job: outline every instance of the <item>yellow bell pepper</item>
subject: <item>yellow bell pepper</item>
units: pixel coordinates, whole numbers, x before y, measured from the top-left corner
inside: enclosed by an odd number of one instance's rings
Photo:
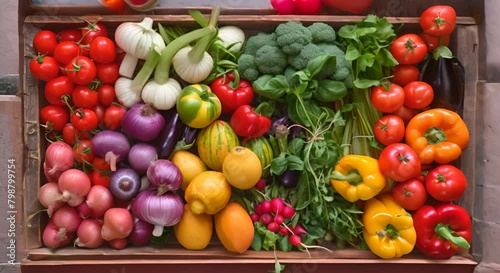
[[[350,202],[355,202],[359,200],[367,200],[372,198],[381,192],[387,184],[387,178],[380,172],[379,167],[378,160],[368,156],[360,155],[344,155],[339,161],[335,168],[335,169],[330,178],[333,187],[340,195]]]
[[[412,216],[401,206],[395,201],[390,193],[368,200],[365,204],[362,220],[364,227],[363,236],[368,246],[373,253],[380,257],[385,259],[398,258],[412,251],[416,243],[416,232],[413,223]]]

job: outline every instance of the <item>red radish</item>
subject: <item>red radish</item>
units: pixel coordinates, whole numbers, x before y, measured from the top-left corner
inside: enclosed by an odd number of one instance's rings
[[[316,15],[320,13],[322,6],[322,0],[294,0],[295,8],[296,6],[296,11],[295,13],[299,15]]]
[[[63,200],[67,202],[71,206],[75,207],[81,204],[84,200],[84,198],[88,193],[91,187],[91,183],[89,178],[87,174],[80,170],[76,169],[69,169],[61,174],[58,180],[58,185],[63,195]]]
[[[284,227],[280,227],[279,232],[281,235],[286,236],[290,233],[289,232],[288,228]]]
[[[273,217],[268,213],[263,213],[265,214],[261,215],[260,220],[264,225],[267,225],[273,221]]]
[[[66,204],[62,199],[62,194],[59,188],[57,183],[53,182],[50,182],[45,184],[39,189],[38,194],[38,198],[40,203],[43,207],[47,208],[48,216],[52,217],[54,211],[60,208]]]
[[[276,214],[280,214],[282,211],[285,205],[285,204],[282,198],[278,197],[271,199],[271,209],[272,213]]]
[[[57,181],[60,176],[63,172],[64,171],[57,171],[54,173],[49,173],[49,171],[53,168],[48,167],[48,166],[45,161],[43,164],[43,166],[44,174],[48,181]]]
[[[255,213],[258,215],[262,215],[263,213],[262,209],[262,205],[261,204],[257,204],[255,207]]]
[[[113,197],[109,189],[104,186],[100,185],[95,185],[91,187],[91,188],[86,197],[86,201],[84,203],[89,207],[90,211],[90,216],[97,218],[102,217],[108,209],[113,206]]]
[[[127,243],[127,239],[123,238],[119,239],[115,239],[108,242],[111,247],[118,250],[123,249],[125,248],[128,242]]]
[[[130,234],[133,229],[134,225],[134,221],[132,215],[127,209],[123,208],[109,208],[104,215],[104,223],[101,232],[102,238],[107,241],[110,241],[116,239],[121,239],[125,238]]]
[[[72,241],[74,237],[74,233],[69,233],[64,230],[61,230],[50,220],[44,230],[43,233],[42,239],[45,246],[49,248],[60,248],[66,246]]]
[[[298,224],[294,227],[296,228],[291,228],[292,232],[297,235],[306,234],[307,234],[307,232],[301,224]]]
[[[268,200],[263,200],[265,201],[261,202],[262,212],[265,213],[271,213],[272,211],[271,202]]]
[[[252,222],[258,222],[260,218],[261,217],[257,214],[255,213],[251,213],[253,214],[250,214],[250,218],[252,219]]]
[[[62,141],[54,142],[47,147],[45,154],[44,170],[48,179],[53,181],[57,180],[59,174],[69,169],[73,166],[74,162],[74,156],[72,147],[68,144]]]
[[[93,248],[97,248],[102,245],[104,241],[101,235],[102,224],[99,220],[95,219],[84,219],[81,223],[77,231],[77,238],[75,241],[75,245],[79,247],[88,248],[92,249]]]
[[[301,238],[299,235],[294,234],[290,236],[289,239],[290,244],[294,246],[300,246],[302,245]]]
[[[281,225],[284,221],[284,217],[281,215],[279,214],[274,217],[274,222],[275,222],[279,225]]]
[[[272,232],[278,232],[280,227],[279,226],[276,222],[272,222],[267,225],[267,229]]]
[[[260,178],[254,187],[256,188],[256,189],[261,191],[265,189],[267,183],[266,179],[262,178],[261,179]]]
[[[285,206],[282,211],[282,213],[283,217],[288,219],[292,218],[295,214],[295,209],[293,207],[289,206]]]
[[[76,232],[79,226],[83,219],[80,216],[78,210],[74,207],[67,206],[63,206],[63,207],[55,211],[51,219],[56,227],[67,232],[72,233]]]
[[[278,15],[288,15],[295,14],[296,7],[294,3],[294,0],[271,0],[271,4]]]

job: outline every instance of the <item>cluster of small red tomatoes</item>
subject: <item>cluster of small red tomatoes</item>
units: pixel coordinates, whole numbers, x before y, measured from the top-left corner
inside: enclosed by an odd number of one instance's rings
[[[29,70],[34,77],[44,82],[44,95],[48,104],[40,109],[40,125],[45,128],[46,136],[50,141],[62,140],[74,147],[75,157],[78,162],[85,162],[92,163],[95,159],[91,149],[91,137],[97,130],[107,128],[112,130],[119,129],[121,125],[121,119],[126,112],[126,108],[117,103],[114,85],[119,76],[119,64],[123,55],[109,36],[107,27],[99,22],[89,22],[87,26],[83,28],[66,29],[56,33],[50,30],[41,30],[34,35],[33,46],[38,55],[33,57],[29,64]],[[94,184],[105,184],[110,180],[96,171]],[[96,166],[103,165],[96,162]]]
[[[419,80],[420,76],[418,65],[423,62],[427,55],[432,53],[440,47],[448,47],[450,40],[450,36],[454,29],[456,22],[456,12],[451,6],[433,6],[423,12],[420,19],[420,24],[423,32],[419,34],[412,33],[401,35],[393,43],[390,52],[399,63],[395,68],[392,79],[384,84],[371,88],[371,101],[375,108],[385,114],[374,126],[374,135],[378,142],[385,146],[379,158],[379,164],[386,174],[390,174],[390,178],[397,182],[392,190],[395,200],[406,209],[412,211],[419,208],[427,202],[429,196],[437,201],[448,202],[456,200],[462,196],[466,188],[466,178],[462,171],[451,164],[439,165],[421,165],[418,154],[410,147],[402,142],[405,136],[405,124],[413,118],[418,113],[431,108],[435,93],[432,87],[427,83]],[[440,180],[447,183],[431,183]]]

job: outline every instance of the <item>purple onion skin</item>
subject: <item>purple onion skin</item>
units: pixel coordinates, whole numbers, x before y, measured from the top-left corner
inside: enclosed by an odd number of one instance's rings
[[[101,157],[105,157],[106,153],[111,152],[117,156],[117,160],[119,161],[127,157],[128,153],[130,149],[130,144],[126,136],[122,133],[116,131],[108,130],[104,130],[97,133],[92,139],[92,149],[95,155]]]
[[[152,234],[154,227],[155,226],[138,218],[134,225],[134,227],[132,231],[128,237],[129,242],[133,245],[136,246],[143,246],[148,245],[152,238]]]
[[[182,198],[177,194],[172,192],[168,192],[162,195],[158,195],[156,190],[147,190],[139,193],[133,200],[131,204],[131,211],[134,216],[155,226],[152,232],[153,236],[161,236],[163,231],[163,227],[168,226],[172,226],[176,224],[181,220],[184,210],[184,204]]]
[[[109,189],[114,197],[121,200],[126,201],[132,200],[138,193],[141,186],[141,180],[139,175],[132,169],[126,168],[122,168],[124,169],[119,169],[113,173],[110,179],[109,185]]]
[[[123,131],[128,135],[132,137],[137,140],[146,142],[154,140],[158,136],[165,125],[165,120],[161,113],[148,104],[138,103],[131,107],[125,114],[122,119],[121,123]]]
[[[168,191],[175,191],[179,189],[182,184],[183,177],[179,169],[175,164],[168,160],[161,159],[151,163],[146,173],[146,174],[152,185],[156,187],[158,192],[160,195]]]
[[[152,145],[145,143],[137,143],[132,146],[129,152],[128,157],[128,161],[130,165],[137,173],[141,175],[145,174],[149,166],[152,162],[156,160],[157,154],[156,148]]]

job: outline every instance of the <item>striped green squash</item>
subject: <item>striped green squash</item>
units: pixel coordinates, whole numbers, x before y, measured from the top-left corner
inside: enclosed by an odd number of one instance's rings
[[[273,158],[274,158],[274,153],[270,142],[266,137],[262,136],[262,137],[251,139],[243,145],[253,151],[258,157],[261,163],[263,171],[262,173],[262,177],[266,178],[269,174],[269,167]]]
[[[199,132],[196,143],[199,156],[206,165],[211,169],[215,171],[221,171],[223,161],[228,153],[235,147],[240,145],[238,137],[234,131],[228,123],[222,120],[216,120],[210,124]]]

